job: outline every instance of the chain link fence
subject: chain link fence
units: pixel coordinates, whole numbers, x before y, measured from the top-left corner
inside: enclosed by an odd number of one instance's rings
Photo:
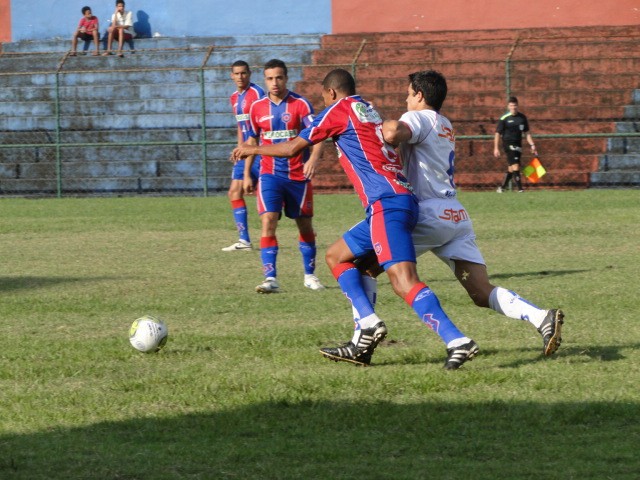
[[[292,43],[207,45],[191,42],[189,46],[125,49],[125,57],[93,57],[90,51],[73,58],[60,51],[43,53],[5,52],[0,57],[0,195],[24,196],[117,195],[213,195],[227,191],[230,178],[229,152],[237,140],[229,98],[234,86],[229,79],[230,63],[241,58],[253,66],[254,82],[262,84],[262,66],[269,58],[281,58],[289,65],[289,87],[309,98],[317,109],[323,107],[318,83],[330,69],[340,67],[350,70],[357,79],[360,95],[372,101],[386,118],[398,118],[405,108],[407,73],[424,68],[438,69],[448,78],[449,94],[442,112],[451,119],[457,134],[457,183],[466,189],[489,189],[500,183],[507,162],[493,157],[493,133],[498,119],[505,111],[507,95],[518,95],[522,111],[528,116],[547,176],[534,188],[630,187],[640,185],[640,53],[638,37],[627,35],[599,40],[579,36],[555,38],[499,36],[456,39],[395,34],[384,37],[326,36],[321,42],[305,39]],[[331,148],[327,148],[315,188],[330,190],[350,188]]]

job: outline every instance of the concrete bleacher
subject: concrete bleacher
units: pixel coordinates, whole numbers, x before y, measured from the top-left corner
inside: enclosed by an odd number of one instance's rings
[[[311,52],[319,47],[320,35],[261,35],[257,36],[135,39],[133,52],[127,45],[124,58],[83,55],[68,57],[69,40],[49,40],[4,44],[0,56],[0,80],[4,88],[0,90],[0,144],[21,146],[14,148],[0,148],[0,193],[7,195],[47,195],[56,193],[59,167],[62,194],[167,193],[201,194],[205,187],[210,192],[226,192],[230,177],[229,151],[236,140],[235,122],[228,99],[234,88],[229,76],[231,62],[240,59],[246,60],[257,72],[253,80],[262,84],[261,66],[270,58],[279,58],[288,63],[291,84],[301,79],[303,65],[309,63]],[[207,185],[202,178],[206,167]]]
[[[331,35],[323,38],[322,49],[313,54],[314,65],[305,70],[305,80],[298,88],[320,105],[321,100],[317,92],[317,79],[336,66],[350,69],[356,75],[359,93],[374,104],[385,118],[398,118],[405,109],[407,74],[417,70],[431,68],[441,71],[448,78],[449,94],[442,112],[450,118],[458,137],[456,157],[456,181],[461,187],[478,189],[495,188],[503,178],[506,161],[494,159],[492,138],[498,118],[506,111],[506,64],[509,59],[510,92],[519,98],[521,110],[528,116],[542,162],[548,171],[542,182],[532,187],[640,186],[640,151],[638,138],[590,137],[585,135],[640,131],[640,111],[636,90],[640,85],[640,29],[631,26],[539,29]],[[335,179],[341,178],[334,162],[328,161]],[[558,135],[576,135],[572,138],[552,138]],[[464,136],[486,137],[468,139]]]
[[[318,83],[334,67],[348,68],[356,77],[360,95],[373,102],[385,118],[398,118],[405,110],[407,73],[431,67],[446,74],[450,92],[442,112],[452,120],[457,136],[456,183],[466,189],[493,189],[502,179],[506,161],[494,159],[492,138],[498,118],[506,111],[506,62],[509,58],[510,91],[520,99],[521,109],[529,118],[541,159],[548,171],[542,182],[528,188],[640,186],[640,137],[615,137],[616,133],[640,132],[640,33],[636,27],[595,27],[587,28],[327,35],[279,35],[137,39],[125,48],[125,57],[67,56],[69,40],[45,40],[1,45],[0,65],[0,145],[21,145],[17,148],[0,148],[0,195],[54,195],[59,168],[63,194],[178,193],[226,192],[230,172],[228,154],[236,136],[228,98],[234,87],[229,78],[229,64],[241,58],[257,68],[253,81],[262,84],[261,65],[270,58],[282,58],[289,66],[289,87],[310,98],[317,110],[323,107]],[[332,148],[326,148],[316,189],[351,189]],[[593,138],[587,134],[612,134]],[[553,135],[575,135],[556,139]]]

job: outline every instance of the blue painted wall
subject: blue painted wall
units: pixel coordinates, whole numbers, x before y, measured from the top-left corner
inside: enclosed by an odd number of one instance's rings
[[[170,37],[234,35],[326,33],[331,33],[331,0],[252,0],[244,1],[222,0],[163,0],[126,0],[126,10],[132,10],[136,29],[151,36],[155,33]],[[86,5],[91,7],[94,15],[99,17],[101,33],[105,31],[112,13],[115,9],[115,0],[11,0],[12,41],[61,37],[70,39],[82,15],[81,8]]]

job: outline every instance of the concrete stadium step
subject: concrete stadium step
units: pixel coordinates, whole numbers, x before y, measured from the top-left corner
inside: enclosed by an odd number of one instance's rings
[[[599,167],[600,171],[640,171],[640,153],[636,154],[607,154],[602,156]]]
[[[539,183],[529,183],[526,179],[522,182],[525,190],[525,196],[527,191],[544,190],[551,188],[587,188],[590,184],[590,173],[586,171],[562,170],[557,170],[552,172],[548,172]],[[504,178],[504,172],[486,172],[482,173],[462,173],[456,176],[456,184],[459,189],[464,190],[495,190],[502,182]]]
[[[608,73],[589,72],[589,75],[561,74],[556,74],[552,75],[539,73],[534,71],[530,72],[511,73],[512,90],[517,92],[518,89],[527,90],[538,90],[551,91],[555,90],[568,91],[575,89],[597,89],[601,90],[606,88],[630,90],[637,87],[638,83],[638,75],[634,72],[618,72],[615,76]]]
[[[613,42],[606,40],[593,38],[579,40],[567,39],[560,39],[554,42],[543,39],[528,39],[518,43],[511,61],[518,61],[524,59],[559,59],[572,58],[577,59],[600,58],[615,58],[640,57],[637,40],[629,38]]]
[[[539,138],[534,131],[534,138],[537,149],[541,155],[566,155],[570,154],[581,155],[597,154],[603,152],[607,145],[607,139],[598,137],[592,138]],[[460,139],[458,135],[456,142],[456,158],[460,158],[464,156],[493,156],[493,147],[494,143],[493,139],[488,140]],[[524,141],[524,145],[523,150],[526,156],[530,154],[530,149]]]
[[[589,186],[592,188],[608,188],[615,187],[624,188],[637,187],[640,183],[640,171],[625,172],[613,171],[599,171],[590,173]]]
[[[439,44],[428,41],[418,43],[412,42],[393,42],[367,43],[358,56],[358,63],[410,62],[423,63],[491,61],[497,59],[505,60],[511,52],[514,42],[471,44]],[[515,62],[533,59],[614,58],[638,57],[637,41],[629,40],[612,45],[607,42],[588,41],[574,42],[556,42],[540,41],[536,43],[523,42],[518,44],[511,61]],[[353,48],[339,50],[335,49],[318,51],[313,54],[313,60],[316,64],[343,62],[347,63],[354,58]]]
[[[143,129],[166,128],[170,129],[181,128],[194,129],[201,128],[203,117],[199,114],[182,114],[174,113],[168,116],[166,112],[151,114],[129,114],[120,116],[110,115],[76,116],[64,116],[60,118],[60,128],[66,130]],[[56,118],[51,116],[7,116],[0,116],[0,130],[46,130],[55,131],[57,125]],[[225,113],[206,114],[206,126],[212,128],[231,128],[234,124],[234,120],[230,114]]]
[[[56,161],[56,152],[59,151],[61,161],[65,162],[79,160],[88,163],[114,159],[129,159],[133,162],[140,158],[151,161],[191,161],[202,162],[203,154],[202,144],[194,143],[187,145],[139,145],[117,144],[94,146],[85,146],[61,145],[59,150],[54,146],[43,146],[19,148],[2,148],[2,164],[24,164],[28,163],[43,164]],[[207,158],[212,162],[220,161],[223,167],[230,172],[231,164],[228,159],[231,149],[236,144],[208,144],[207,149]]]
[[[538,123],[550,121],[579,122],[587,118],[591,121],[610,122],[629,120],[636,118],[625,114],[625,109],[617,106],[576,106],[572,107],[544,106],[538,106],[532,105],[523,110],[529,119]],[[449,105],[445,104],[441,112],[451,120],[454,126],[461,122],[476,122],[494,124],[491,131],[494,132],[499,116],[504,113],[504,109],[488,106],[476,106],[472,109],[462,105]],[[380,99],[373,102],[383,118],[398,118],[406,110],[398,100],[392,101]]]
[[[567,92],[560,92],[556,91],[546,92],[538,91],[528,92],[518,97],[521,109],[526,113],[531,106],[548,104],[557,107],[569,108],[586,107],[608,107],[612,105],[624,105],[628,100],[629,92],[625,90],[609,90],[575,90]],[[507,111],[504,91],[466,92],[458,90],[452,90],[447,96],[444,108],[459,107],[473,108],[478,107],[489,107],[495,110],[494,114],[499,117]],[[401,90],[397,93],[391,93],[377,96],[376,107],[391,107],[405,104],[406,92]],[[632,118],[640,105],[623,107],[627,110],[620,110],[618,116],[625,115]]]
[[[640,133],[640,121],[632,121],[624,120],[616,123],[615,128],[616,133]]]
[[[310,50],[282,46],[267,49],[231,50],[215,51],[209,56],[206,51],[176,51],[169,52],[153,51],[149,52],[139,51],[135,53],[125,52],[122,58],[115,55],[95,57],[91,55],[87,56],[81,55],[67,58],[52,54],[28,55],[0,55],[0,70],[4,73],[35,73],[39,72],[84,73],[96,71],[111,72],[127,72],[131,70],[140,71],[159,69],[191,69],[197,71],[208,68],[221,67],[225,69],[228,77],[229,66],[237,59],[242,59],[259,68],[270,58],[279,58],[289,65],[309,64]],[[35,70],[33,61],[37,58],[38,66]]]
[[[200,142],[202,138],[202,128],[193,129],[175,128],[177,129],[119,130],[97,130],[63,131],[60,136],[60,143],[123,143],[146,142]],[[55,131],[13,131],[0,131],[0,144],[40,144],[55,143]],[[236,143],[236,127],[230,128],[206,128],[206,140],[211,141]]]
[[[102,178],[63,179],[61,186],[62,193],[66,196],[73,195],[129,195],[133,194],[148,195],[192,195],[201,196],[204,192],[204,182],[201,175],[192,177],[156,177]],[[53,178],[4,180],[0,186],[0,195],[31,196],[51,196],[57,194],[57,180]],[[224,177],[207,177],[207,186],[209,194],[220,194],[228,190],[228,179]]]
[[[204,37],[173,37],[139,38],[134,39],[133,43],[136,50],[155,49],[183,49],[206,48],[213,46],[223,47],[256,46],[268,47],[281,44],[294,45],[319,45],[322,36],[318,34],[301,34],[297,35],[281,34],[265,34],[261,35],[218,36]],[[64,52],[70,49],[70,39],[50,39],[46,40],[31,40],[2,44],[2,53]]]
[[[154,83],[131,85],[127,87],[127,96],[140,100],[157,99],[169,99],[200,98],[202,93],[199,83],[185,83],[167,84],[161,89]],[[115,94],[121,90],[120,85],[83,85],[79,86],[67,86],[59,87],[57,91],[60,101],[88,101],[98,99],[106,99],[113,98]],[[42,87],[11,87],[0,89],[0,101],[26,102],[43,101],[52,102],[56,100],[56,88],[51,86]],[[228,82],[206,82],[203,95],[208,98],[217,97],[222,97],[228,100],[228,95],[233,91]]]
[[[62,161],[61,166],[61,176],[65,179],[113,178],[140,177],[153,178],[166,177],[195,177],[202,176],[203,166],[201,161],[193,160],[189,161],[185,160],[174,161],[170,160],[156,160],[145,158],[145,161],[118,160],[100,161]],[[57,178],[56,164],[52,162],[41,163],[24,162],[15,164],[0,164],[0,179],[24,179]],[[209,162],[208,175],[215,177],[230,176],[230,168],[228,164],[224,165],[220,162]]]
[[[607,150],[609,153],[632,154],[640,154],[640,137],[631,137],[629,138],[612,138],[608,140],[607,146]]]
[[[62,117],[71,116],[115,115],[122,116],[128,115],[134,112],[148,114],[157,114],[171,112],[181,112],[176,115],[201,113],[203,101],[199,98],[162,99],[136,100],[125,98],[108,100],[86,100],[60,101],[57,107],[56,102],[37,102],[33,101],[23,102],[0,103],[0,115],[16,116],[55,116],[56,107]],[[230,112],[231,108],[228,103],[228,97],[215,97],[206,99],[207,109],[211,113],[225,113],[233,123],[233,118]]]
[[[363,38],[369,41],[388,42],[395,42],[428,41],[446,43],[451,41],[478,42],[494,42],[498,40],[535,39],[543,38],[549,41],[559,40],[566,41],[570,40],[575,41],[579,39],[600,41],[604,38],[616,39],[638,36],[637,25],[627,25],[625,26],[604,26],[541,28],[472,30],[431,31],[417,32],[395,32],[352,34],[338,34],[327,36],[322,39],[322,46],[327,47],[350,43],[358,45]]]
[[[546,170],[579,170],[592,171],[598,168],[601,160],[599,153],[583,154],[559,155],[555,154],[549,155],[543,155],[538,157]],[[507,163],[504,155],[497,159],[491,155],[457,156],[456,157],[456,174],[461,173],[492,171],[499,171],[504,173],[506,170]],[[522,166],[526,165],[535,157],[527,152],[523,155]]]

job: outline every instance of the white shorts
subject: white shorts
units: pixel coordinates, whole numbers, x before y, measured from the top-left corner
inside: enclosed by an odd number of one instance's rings
[[[475,241],[476,238],[470,218],[461,203],[455,199],[430,199],[419,202],[419,217],[418,222],[412,234],[417,257],[430,250],[453,270],[455,266],[452,260],[462,260],[484,265],[484,260]]]

